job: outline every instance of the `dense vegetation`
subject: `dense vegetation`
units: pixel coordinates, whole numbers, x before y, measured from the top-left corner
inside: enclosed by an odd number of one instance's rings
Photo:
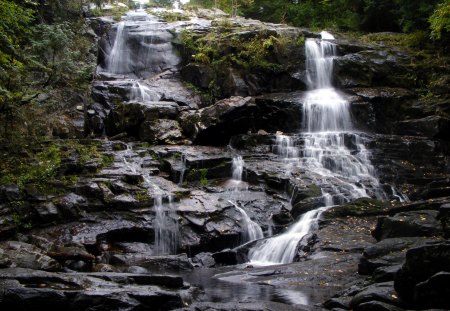
[[[89,1],[85,0],[0,0],[0,139],[13,141],[19,137],[36,137],[49,135],[51,115],[61,115],[63,110],[84,104],[89,98],[89,87],[96,60],[93,35],[89,31],[84,18],[86,14],[99,15],[106,13],[98,8],[102,3],[111,2],[106,0]],[[450,0],[409,1],[405,0],[323,0],[319,1],[307,0],[279,0],[275,1],[261,0],[193,0],[185,7],[211,7],[216,6],[230,13],[237,10],[241,15],[273,22],[283,22],[297,26],[316,28],[330,28],[343,31],[360,32],[394,31],[407,33],[407,37],[395,38],[400,44],[413,45],[417,49],[429,48],[447,52],[450,41]],[[267,55],[272,46],[277,47],[280,42],[264,37],[267,42],[252,41],[246,46],[236,45],[237,55],[243,56],[246,61],[241,67],[274,67]],[[213,42],[206,37],[200,46],[196,46],[193,52],[200,62],[216,63],[224,60],[220,56],[212,53]],[[167,0],[152,0],[148,6],[171,6],[173,1]],[[120,17],[127,8],[118,6],[116,11],[108,12],[116,18]],[[366,36],[362,38],[390,40],[386,35]],[[97,8],[88,10],[90,4],[96,4]],[[121,1],[131,6],[133,1]],[[235,62],[234,58],[225,61]],[[263,48],[257,47],[261,43]]]
[[[416,0],[295,0],[243,0],[236,4],[241,15],[265,21],[280,23],[287,23],[295,26],[313,28],[329,28],[350,31],[377,32],[383,31],[402,32],[427,32],[434,39],[440,40],[439,44],[443,46],[449,44],[450,20],[450,0],[430,0],[426,1]],[[216,1],[208,0],[192,0],[190,4],[211,7],[216,5],[220,8],[231,13],[233,1],[220,0]]]

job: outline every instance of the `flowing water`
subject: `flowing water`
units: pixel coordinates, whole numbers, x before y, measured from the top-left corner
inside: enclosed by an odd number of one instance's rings
[[[164,193],[160,191],[155,198],[154,208],[155,212],[154,231],[155,229],[154,255],[161,255],[176,254],[178,249],[179,241],[179,231],[178,224],[176,220],[176,214],[172,206],[173,198],[170,194],[168,197],[168,204],[163,204]]]
[[[254,264],[266,265],[293,262],[298,244],[306,234],[317,228],[317,223],[323,211],[334,205],[345,203],[360,197],[376,197],[382,199],[387,198],[381,188],[370,161],[370,153],[365,147],[365,135],[353,131],[348,102],[332,87],[333,58],[336,54],[336,47],[331,34],[324,32],[321,40],[309,39],[305,42],[307,78],[310,90],[305,95],[303,102],[303,132],[298,138],[301,143],[294,144],[293,139],[285,135],[277,135],[274,151],[290,166],[294,165],[303,169],[305,173],[313,182],[321,187],[323,207],[307,212],[284,233],[257,244],[249,253],[249,257]]]
[[[153,225],[155,234],[154,245],[154,255],[159,255],[176,254],[178,249],[179,241],[179,231],[176,213],[173,204],[173,199],[172,195],[166,193],[153,182],[149,173],[142,165],[142,158],[134,152],[131,145],[127,144],[127,148],[123,152],[122,158],[126,168],[133,173],[142,175],[144,180],[143,186],[146,187],[150,196],[154,196],[154,206],[155,218]],[[164,204],[163,202],[164,198],[168,198],[168,203]]]
[[[130,96],[130,101],[133,102],[144,102],[142,103],[159,101],[161,97],[158,93],[151,89],[143,83],[138,81],[134,81],[136,82],[133,82],[133,86],[131,87]]]
[[[171,68],[173,68],[179,64],[180,60],[179,56],[173,51],[171,42],[173,38],[171,26],[166,23],[162,23],[155,17],[146,13],[145,9],[137,9],[139,10],[129,12],[121,18],[123,20],[116,24],[116,34],[112,47],[109,48],[109,54],[102,70],[107,73],[134,77],[147,78]],[[104,48],[108,51],[108,46]]]
[[[249,217],[245,210],[238,206],[238,204],[230,200],[228,201],[238,210],[242,217],[241,222],[241,226],[243,230],[241,237],[242,243],[244,243],[255,240],[260,239],[264,237],[263,232],[261,227]],[[238,194],[241,190],[239,186],[242,182],[242,178],[244,170],[245,163],[241,155],[234,155],[232,162],[232,180],[233,186],[231,192],[232,196]]]

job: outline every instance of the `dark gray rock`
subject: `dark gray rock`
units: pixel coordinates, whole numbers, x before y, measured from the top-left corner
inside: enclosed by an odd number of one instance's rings
[[[220,252],[216,253],[215,252],[212,256],[214,259],[216,263],[223,265],[235,265],[247,262],[248,258],[245,253],[235,249],[226,249]]]
[[[23,242],[15,241],[6,241],[8,242],[3,242],[0,246],[3,252],[3,262],[9,266],[24,268],[34,269],[38,270],[57,271],[63,270],[62,269],[61,265],[56,261],[45,254],[44,254],[42,250],[32,245]],[[7,264],[10,262],[12,264]]]
[[[431,137],[436,138],[447,139],[447,136],[450,131],[450,119],[444,116],[433,115],[418,119],[414,119],[401,121],[397,123],[398,129],[399,127],[398,133],[404,135],[410,135]]]
[[[423,308],[441,308],[442,306],[449,307],[450,303],[448,292],[445,288],[440,288],[442,281],[448,280],[448,274],[450,271],[450,244],[447,240],[433,244],[420,246],[407,251],[405,262],[395,277],[395,289],[400,295],[402,299],[413,305],[419,305]],[[439,293],[446,294],[443,296]]]
[[[365,248],[362,256],[358,265],[358,272],[361,274],[371,274],[378,268],[396,266],[403,263],[406,251],[410,248],[422,245],[428,242],[432,243],[434,241],[421,237],[404,237],[402,238],[387,238],[375,244]]]
[[[386,282],[384,283],[378,283],[368,286],[364,288],[352,298],[350,305],[353,310],[359,310],[360,305],[364,303],[375,301],[383,302],[389,304],[397,306],[401,305],[402,301],[398,298],[394,289],[393,282]]]
[[[379,218],[376,227],[373,232],[373,235],[378,241],[387,238],[417,236],[435,236],[442,233],[440,223],[437,219],[438,211],[425,210],[421,211],[399,213],[394,216],[390,217]]]
[[[193,267],[188,258],[186,254],[174,255],[159,256],[155,256],[150,254],[115,254],[110,258],[110,263],[114,265],[133,266],[137,265],[151,270],[157,269],[161,271],[167,270],[172,271],[192,270]]]

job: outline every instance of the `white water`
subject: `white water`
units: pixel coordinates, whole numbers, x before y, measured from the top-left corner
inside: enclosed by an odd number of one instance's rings
[[[117,24],[117,31],[115,40],[108,59],[108,63],[107,67],[109,72],[114,73],[124,73],[130,71],[129,64],[129,51],[127,51],[126,41],[125,39],[127,34],[125,28],[125,23],[126,22],[122,21]]]
[[[242,181],[242,177],[244,168],[244,164],[245,164],[243,159],[242,156],[238,155],[235,155],[232,160],[232,179],[238,181]]]
[[[131,88],[130,97],[130,101],[133,102],[149,102],[158,101],[160,100],[160,96],[154,91],[149,88],[149,87],[138,81],[134,81],[136,82],[133,82],[133,86]]]
[[[293,225],[286,232],[257,244],[248,254],[252,264],[267,265],[293,262],[298,245],[302,238],[312,230],[316,229],[318,220],[324,211],[335,204],[341,204],[362,197],[374,196],[380,198],[385,198],[385,193],[380,189],[380,184],[374,173],[374,169],[369,160],[370,152],[364,147],[364,137],[358,133],[352,132],[352,125],[348,103],[332,86],[333,59],[336,54],[336,47],[334,43],[327,41],[312,39],[308,39],[305,44],[306,54],[307,81],[311,90],[305,94],[303,109],[303,128],[304,132],[298,139],[303,140],[303,146],[296,147],[292,139],[285,135],[277,135],[275,151],[281,158],[291,166],[296,165],[305,170],[305,174],[312,179],[313,183],[321,187],[323,207],[307,212]],[[330,33],[322,32],[322,38],[328,40],[335,39]]]
[[[187,157],[185,153],[182,153],[181,156],[181,165],[180,176],[179,180],[178,185],[182,185],[184,179],[184,175],[187,167],[186,166]]]
[[[238,206],[236,203],[229,200],[229,201],[240,213],[242,217],[241,224],[240,224],[243,230],[241,237],[243,243],[263,238],[264,237],[263,232],[261,227],[249,217],[245,210]],[[241,155],[234,155],[232,162],[232,181],[236,186],[232,188],[232,194],[239,194],[240,189],[239,186],[242,182],[242,178],[244,170],[245,163]]]
[[[127,169],[136,174],[142,174],[144,181],[144,185],[148,190],[149,196],[154,196],[154,203],[155,219],[153,225],[155,234],[154,245],[154,254],[157,255],[176,254],[179,243],[179,230],[175,211],[172,205],[172,196],[167,194],[151,181],[151,175],[142,166],[142,158],[136,155],[133,151],[131,146],[127,144],[127,149],[123,153],[123,161]],[[163,199],[166,195],[168,198],[168,204],[163,204]]]
[[[230,203],[234,205],[237,210],[241,213],[242,217],[241,225],[242,225],[243,230],[242,239],[242,243],[243,243],[263,238],[264,237],[263,232],[260,226],[252,220],[250,218],[246,212],[245,211],[245,210],[240,207],[235,203],[231,201],[229,201]]]
[[[177,252],[179,241],[179,231],[178,224],[175,218],[176,215],[173,209],[172,204],[173,199],[171,195],[168,196],[169,201],[168,208],[162,202],[164,193],[162,191],[156,195],[154,204],[155,214],[154,231],[155,229],[154,254],[159,255],[176,254]]]

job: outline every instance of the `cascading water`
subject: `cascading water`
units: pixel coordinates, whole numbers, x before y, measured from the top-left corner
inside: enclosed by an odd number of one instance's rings
[[[167,209],[163,203],[163,194],[158,187],[157,190],[156,188],[157,194],[155,198],[154,208],[155,210],[155,221],[154,226],[155,234],[154,251],[155,255],[159,255],[176,254],[178,248],[179,240],[179,230],[177,221],[174,219],[176,216],[173,210],[172,204],[173,200],[172,196],[168,196],[169,201]]]
[[[250,250],[249,257],[252,263],[264,265],[293,262],[298,244],[305,235],[316,228],[318,220],[323,211],[336,204],[341,204],[360,197],[374,196],[381,199],[385,198],[385,193],[380,189],[380,184],[374,173],[374,169],[369,160],[369,151],[365,148],[363,135],[351,131],[352,125],[348,103],[332,86],[333,59],[336,54],[336,47],[334,43],[329,41],[334,39],[330,33],[322,32],[322,40],[310,39],[305,42],[307,78],[310,89],[305,95],[303,107],[303,133],[300,138],[304,142],[301,147],[294,146],[292,140],[285,135],[277,135],[277,144],[276,151],[290,166],[295,160],[297,165],[305,171],[315,184],[321,186],[323,207],[307,212],[292,226],[284,233],[264,241]]]
[[[180,176],[179,180],[178,185],[182,185],[184,179],[184,175],[187,167],[186,168],[187,157],[185,153],[182,153],[181,156],[181,165]]]
[[[127,169],[133,173],[142,175],[144,181],[143,186],[147,188],[149,194],[155,196],[154,201],[155,220],[153,224],[155,233],[154,248],[154,254],[157,255],[176,254],[179,243],[179,231],[178,224],[176,220],[176,214],[172,205],[173,199],[171,195],[167,195],[168,199],[168,204],[163,204],[163,199],[166,194],[156,185],[152,183],[150,174],[142,166],[142,158],[136,155],[133,151],[131,145],[127,144],[127,148],[123,152],[123,161]]]
[[[126,22],[122,21],[117,24],[117,31],[115,40],[112,48],[109,55],[107,68],[109,72],[114,73],[122,73],[130,71],[129,66],[128,51],[125,49],[127,48],[125,39],[126,37],[125,23]]]
[[[238,210],[242,217],[241,224],[243,229],[243,233],[241,237],[243,243],[258,239],[264,238],[263,232],[260,226],[249,217],[245,210],[240,207],[235,203],[230,200],[228,201]],[[239,185],[242,181],[242,177],[245,163],[241,155],[234,155],[232,162],[232,182],[237,184],[232,189],[232,194],[238,194],[240,190]]]
[[[135,81],[132,87],[131,86],[130,97],[130,101],[133,102],[148,102],[159,101],[160,97],[156,92],[152,90],[141,82]]]
[[[238,155],[237,155],[233,157],[232,164],[232,179],[238,181],[242,181],[242,177],[243,173],[244,165],[245,164],[243,159],[242,156]]]
[[[104,66],[101,70],[103,73],[128,76],[133,78],[137,77],[146,79],[169,69],[174,68],[180,63],[180,56],[173,50],[172,42],[173,36],[171,27],[166,23],[162,23],[154,16],[147,14],[144,9],[138,9],[127,13],[122,17],[122,21],[116,24],[116,33],[114,42],[111,48],[107,45],[104,46],[105,51],[109,51]]]
[[[245,210],[240,207],[235,203],[231,201],[228,201],[241,213],[242,217],[242,224],[243,228],[242,241],[243,243],[263,238],[264,237],[263,232],[260,226],[252,220],[250,218],[246,212],[245,211]]]

